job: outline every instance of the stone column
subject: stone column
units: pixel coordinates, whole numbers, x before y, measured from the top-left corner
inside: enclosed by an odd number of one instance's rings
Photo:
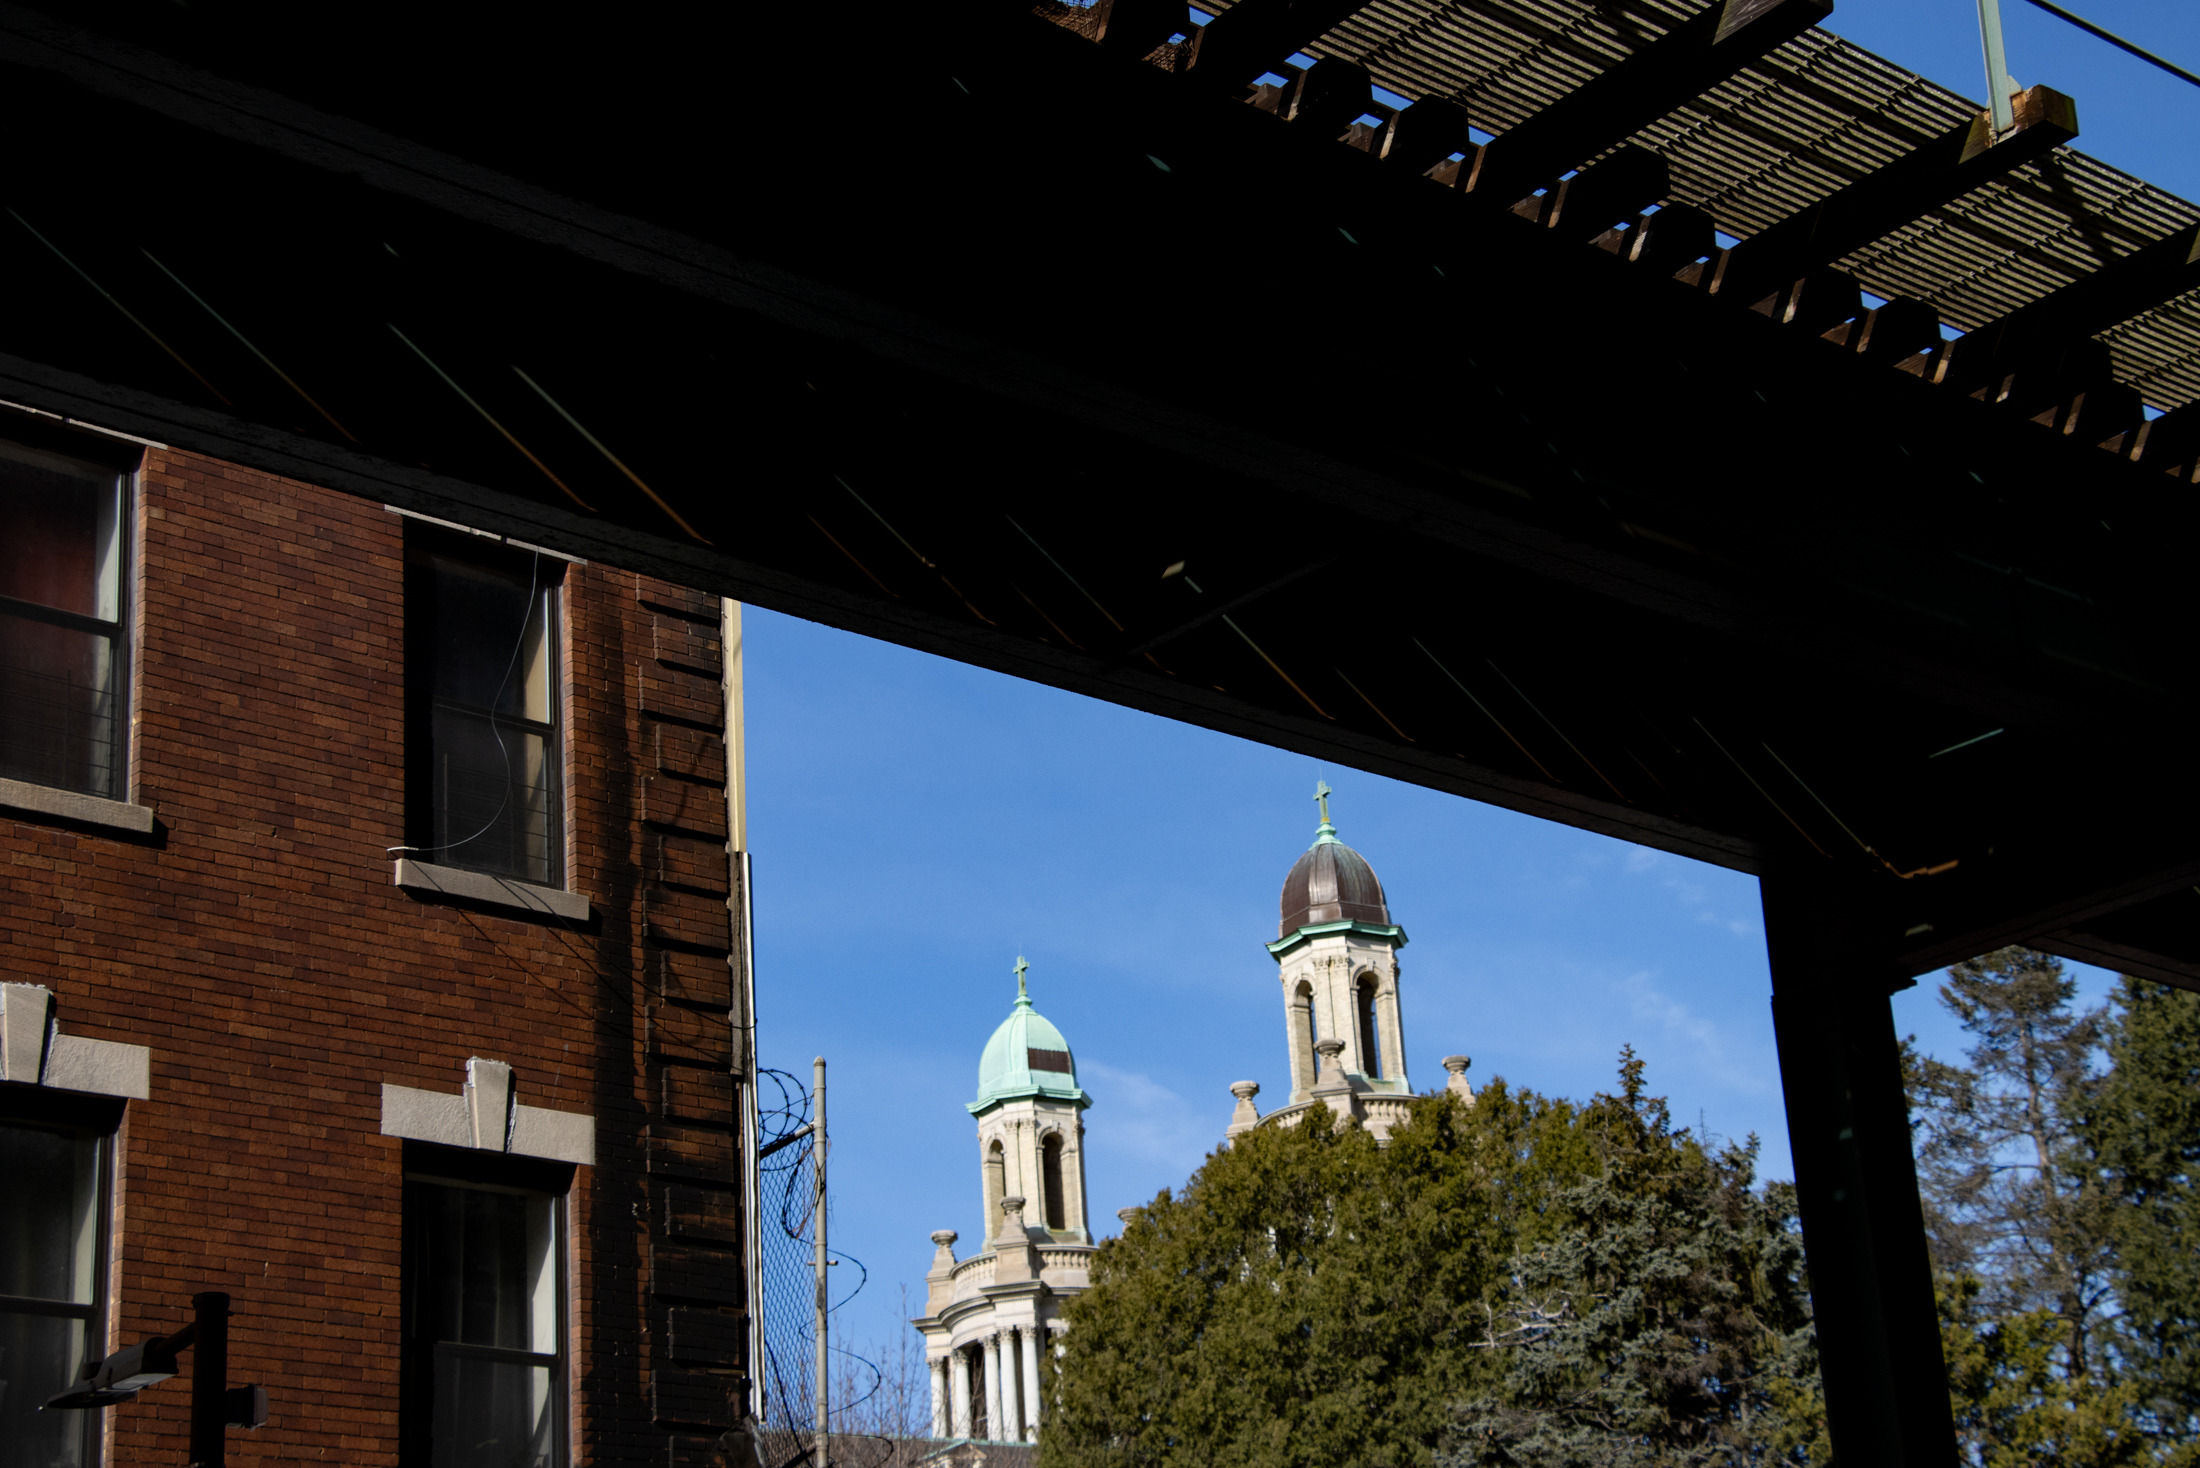
[[[1021,1374],[1018,1365],[1020,1354],[1018,1342],[1026,1328],[1012,1327],[1002,1333],[1000,1354],[1004,1402],[1004,1416],[1002,1438],[1008,1441],[1024,1441],[1025,1405]]]
[[[947,1374],[950,1358],[944,1357],[927,1363],[931,1402],[930,1435],[937,1440],[949,1436],[949,1390]]]
[[[1036,1441],[1042,1414],[1041,1379],[1039,1369],[1039,1350],[1045,1331],[1045,1325],[1041,1324],[1022,1332],[1022,1373],[1024,1385],[1025,1419],[1025,1441]]]
[[[948,1356],[953,1417],[950,1435],[959,1438],[967,1438],[973,1435],[972,1400],[970,1386],[969,1363],[964,1349],[957,1347]]]
[[[999,1336],[997,1332],[984,1337],[980,1347],[984,1358],[986,1420],[985,1439],[991,1441],[1001,1440],[1003,1435],[1003,1397],[1001,1375],[999,1368]]]

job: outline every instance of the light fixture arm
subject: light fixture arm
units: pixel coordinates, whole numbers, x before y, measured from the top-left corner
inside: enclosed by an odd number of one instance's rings
[[[226,1386],[229,1296],[219,1291],[194,1296],[195,1319],[172,1335],[152,1338],[108,1355],[103,1361],[86,1364],[77,1385],[47,1400],[41,1409],[99,1409],[134,1400],[138,1392],[178,1375],[178,1353],[195,1346],[189,1450],[191,1468],[223,1468],[225,1427],[257,1428],[267,1421],[267,1393],[257,1384],[231,1389]]]

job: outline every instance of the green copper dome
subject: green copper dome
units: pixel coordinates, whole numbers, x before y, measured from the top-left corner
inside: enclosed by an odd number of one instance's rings
[[[1028,966],[1020,957],[1016,967],[1019,994],[1009,1016],[999,1025],[987,1043],[980,1060],[978,1098],[966,1108],[978,1115],[1007,1100],[1043,1096],[1072,1102],[1081,1108],[1090,1107],[1090,1099],[1077,1085],[1073,1056],[1060,1030],[1033,1009],[1023,977]]]

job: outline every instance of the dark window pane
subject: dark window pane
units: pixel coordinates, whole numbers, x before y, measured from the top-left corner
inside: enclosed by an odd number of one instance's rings
[[[0,1312],[0,1459],[15,1468],[78,1468],[88,1462],[88,1419],[98,1415],[89,1411],[38,1411],[45,1399],[62,1391],[76,1381],[86,1353],[85,1322],[81,1320]]]
[[[417,1183],[408,1186],[407,1211],[414,1252],[406,1263],[416,1303],[411,1329],[419,1340],[542,1352],[555,1351],[555,1291],[552,1247],[554,1200],[530,1195]]]
[[[433,693],[437,699],[540,723],[552,720],[547,614],[550,592],[491,570],[437,557],[434,561],[435,617]]]
[[[413,837],[435,862],[551,886],[562,885],[562,771],[558,740],[555,564],[524,560],[477,563],[440,551],[416,551],[408,580],[411,755]]]
[[[0,1127],[0,1248],[0,1294],[90,1305],[96,1283],[99,1140],[25,1127]]]
[[[116,798],[120,728],[114,637],[48,624],[0,612],[0,776],[111,798]]]
[[[480,715],[438,706],[433,713],[432,752],[436,818],[435,859],[446,864],[554,886],[558,878],[556,859],[563,831],[557,830],[552,741],[545,735]]]
[[[557,1199],[539,1194],[411,1180],[405,1188],[405,1433],[407,1462],[445,1468],[497,1465],[551,1468],[560,1449],[556,1428],[562,1395],[562,1330],[559,1299]]]
[[[116,799],[120,791],[122,719],[120,715],[121,479],[115,473],[13,445],[0,444],[0,596],[21,606],[0,602],[0,776]]]
[[[437,1351],[435,1366],[432,1468],[549,1468],[552,1462],[551,1370],[548,1366],[474,1359],[448,1346]]]
[[[119,618],[119,478],[110,471],[71,467],[68,460],[0,444],[0,545],[0,595],[109,622]]]

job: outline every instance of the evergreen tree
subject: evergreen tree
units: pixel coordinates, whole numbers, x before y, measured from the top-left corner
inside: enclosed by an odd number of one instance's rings
[[[1752,1189],[1756,1142],[1712,1152],[1671,1126],[1663,1099],[1643,1095],[1640,1061],[1625,1060],[1621,1097],[1599,1097],[1583,1118],[1599,1155],[1600,1171],[1554,1199],[1555,1234],[1516,1261],[1496,1312],[1504,1327],[1484,1343],[1505,1353],[1505,1373],[1496,1387],[1458,1405],[1452,1448],[1437,1459],[1444,1468],[1634,1468],[1804,1460],[1802,1449],[1820,1434],[1814,1341],[1801,1282],[1801,1248],[1792,1224],[1792,1188]]]
[[[2012,947],[1953,967],[1940,997],[1972,1037],[1965,1066],[1912,1055],[1910,1080],[1918,1162],[1935,1264],[1945,1277],[1974,1276],[1981,1282],[1980,1308],[1999,1319],[2045,1308],[2060,1322],[2059,1368],[2076,1379],[2090,1374],[2115,1302],[2111,1276],[2114,1199],[2097,1163],[2084,1122],[2093,1105],[2106,1035],[2105,1010],[2072,1011],[2075,987],[2056,958]]]
[[[1043,1468],[1241,1468],[1432,1465],[1451,1436],[1491,1428],[1460,1451],[1506,1450],[1514,1439],[1598,1431],[1577,1405],[1592,1398],[1658,1445],[1736,1444],[1779,1428],[1768,1385],[1780,1369],[1807,1370],[1797,1251],[1781,1199],[1750,1191],[1748,1148],[1712,1155],[1670,1122],[1629,1056],[1621,1094],[1579,1108],[1492,1082],[1469,1108],[1446,1094],[1421,1099],[1386,1147],[1317,1106],[1296,1124],[1260,1128],[1211,1156],[1180,1193],[1159,1195],[1095,1256],[1091,1289],[1068,1304],[1061,1352],[1050,1368],[1050,1414],[1039,1452]],[[1458,1403],[1496,1403],[1491,1416],[1453,1418]],[[1582,1461],[1690,1462],[1686,1456]]]
[[[2116,1250],[2113,1277],[2122,1308],[2121,1335],[2125,1368],[2153,1430],[2200,1458],[2200,995],[2125,977],[2116,992],[2107,1045],[2112,1064],[2086,1120],[2090,1139],[2118,1204],[2112,1231]]]

